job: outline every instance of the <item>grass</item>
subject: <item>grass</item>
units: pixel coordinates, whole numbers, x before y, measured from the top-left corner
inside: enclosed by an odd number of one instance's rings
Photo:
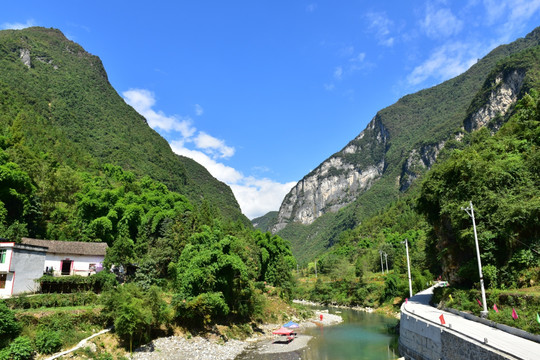
[[[528,332],[534,334],[540,334],[540,323],[537,322],[537,314],[540,313],[540,287],[536,286],[527,288],[505,290],[497,289],[488,289],[486,292],[487,307],[489,311],[488,315],[488,319],[498,323],[514,327]],[[459,289],[451,287],[435,289],[433,301],[439,307],[446,307],[480,316],[480,313],[483,309],[477,301],[482,299],[480,291],[475,289]],[[513,308],[519,317],[515,320],[512,315]],[[494,304],[496,304],[498,312],[494,311]]]
[[[65,312],[78,313],[89,310],[100,310],[104,307],[101,305],[84,305],[82,306],[76,306],[56,307],[52,308],[48,307],[42,307],[34,309],[15,309],[13,310],[15,314],[43,315],[45,314],[58,313]]]

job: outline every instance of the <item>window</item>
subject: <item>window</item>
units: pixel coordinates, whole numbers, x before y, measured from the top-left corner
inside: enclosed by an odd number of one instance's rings
[[[5,289],[6,286],[7,274],[0,274],[0,289]]]
[[[5,263],[6,259],[6,255],[7,251],[6,249],[0,249],[0,264],[3,263]]]

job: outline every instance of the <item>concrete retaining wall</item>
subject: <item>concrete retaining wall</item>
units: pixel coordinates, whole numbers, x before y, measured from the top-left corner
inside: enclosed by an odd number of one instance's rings
[[[400,323],[399,352],[405,359],[422,360],[448,360],[479,359],[491,360],[514,359],[514,357],[500,352],[475,340],[466,337],[448,328],[442,326],[413,314],[405,312],[402,307]]]

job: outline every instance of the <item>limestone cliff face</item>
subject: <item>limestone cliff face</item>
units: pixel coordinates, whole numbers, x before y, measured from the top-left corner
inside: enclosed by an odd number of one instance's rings
[[[494,130],[498,130],[504,118],[511,106],[515,104],[521,91],[525,76],[525,71],[513,70],[506,74],[500,73],[495,76],[490,86],[490,90],[485,100],[485,104],[476,111],[471,114],[464,122],[464,130],[470,132],[491,124]],[[412,149],[403,164],[401,174],[398,179],[400,191],[406,191],[417,178],[434,164],[441,149],[444,147],[445,140],[437,143],[419,146]],[[502,120],[499,122],[493,123],[492,121],[498,118]],[[463,134],[456,136],[456,140],[460,140]]]
[[[400,192],[406,191],[418,177],[432,166],[435,162],[441,149],[444,147],[445,141],[440,141],[442,142],[427,145],[423,145],[418,148],[414,148],[410,153],[408,157],[403,164],[401,174],[398,179]]]
[[[368,190],[385,172],[385,156],[389,143],[389,133],[378,114],[360,134],[339,152],[333,155],[300,181],[286,196],[279,210],[276,224],[271,228],[274,233],[281,230],[289,223],[293,222],[308,225],[327,212],[334,212],[351,203],[363,192]],[[464,130],[472,131],[487,125],[495,119],[503,117],[517,100],[523,84],[525,73],[517,69],[504,74],[496,75],[489,88],[483,105],[464,121]],[[413,146],[403,161],[400,174],[396,180],[400,191],[405,191],[426,171],[430,169],[435,162],[446,141],[435,142],[435,143]],[[456,139],[460,139],[459,133]]]
[[[301,180],[286,196],[279,210],[277,224],[271,229],[274,233],[282,229],[290,222],[297,222],[303,224],[310,224],[316,219],[327,212],[336,212],[341,208],[355,200],[359,193],[367,190],[383,174],[385,166],[384,156],[389,136],[388,131],[377,116],[369,124],[367,128],[344,148],[325,161],[317,168]]]
[[[471,132],[487,125],[492,120],[499,116],[504,116],[510,108],[517,100],[521,90],[525,76],[525,71],[514,70],[506,74],[501,73],[497,75],[493,82],[491,91],[487,100],[486,104],[466,119],[464,123],[465,130]],[[497,129],[500,124],[496,125]]]

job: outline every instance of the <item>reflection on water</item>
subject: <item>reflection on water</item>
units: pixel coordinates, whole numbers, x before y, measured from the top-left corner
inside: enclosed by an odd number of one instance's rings
[[[326,327],[305,329],[302,333],[313,336],[306,349],[290,353],[274,354],[258,354],[254,352],[242,355],[239,359],[282,360],[347,360],[354,359],[377,360],[393,360],[398,358],[397,344],[398,336],[390,331],[397,325],[397,320],[379,315],[346,309],[329,308],[329,313],[335,313],[339,311],[344,320],[342,324]]]

